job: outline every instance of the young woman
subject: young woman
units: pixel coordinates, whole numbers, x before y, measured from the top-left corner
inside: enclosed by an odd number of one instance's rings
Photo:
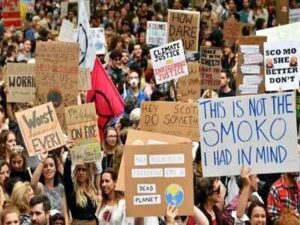
[[[108,127],[104,135],[105,136],[105,140],[102,147],[103,147],[104,156],[102,160],[102,171],[106,170],[108,168],[113,168],[114,161],[114,157],[119,146],[120,146],[120,142],[117,131],[114,127]]]
[[[8,207],[4,209],[1,213],[0,222],[1,220],[1,225],[20,225],[20,215],[19,211],[16,207],[12,206],[8,206]]]
[[[71,212],[73,220],[72,221],[72,225],[96,225],[96,221],[95,212],[97,207],[96,203],[97,203],[96,189],[93,185],[91,170],[91,164],[84,164],[76,165],[73,174],[73,180],[71,174],[71,161],[69,155],[65,163],[63,181],[64,179],[65,193],[66,197],[68,206]]]
[[[2,207],[5,200],[8,200],[9,197],[8,196],[6,193],[4,186],[4,183],[9,179],[10,175],[10,168],[9,164],[5,161],[4,160],[0,160],[0,208]]]
[[[31,187],[29,182],[17,182],[14,187],[12,193],[11,198],[11,202],[17,207],[20,212],[20,225],[31,225],[31,222],[29,214],[30,212],[29,200],[33,197],[34,193]]]
[[[11,172],[10,177],[17,177],[21,178],[22,181],[31,181],[31,173],[30,168],[27,168],[27,162],[25,150],[22,146],[16,145],[18,146],[13,146],[10,153],[9,162],[10,162]]]
[[[96,212],[96,215],[98,219],[99,225],[114,224],[126,224],[126,220],[130,220],[125,217],[125,200],[121,192],[115,190],[116,182],[117,178],[117,174],[113,169],[109,168],[108,167],[101,175],[101,180],[100,180],[102,196],[102,201]]]
[[[10,152],[12,148],[12,147],[16,145],[16,138],[15,134],[11,131],[7,130],[3,130],[0,134],[0,145],[1,155],[2,159],[4,159],[9,163]]]
[[[61,175],[58,170],[58,161],[54,154],[50,154],[46,151],[40,155],[40,162],[35,170],[31,179],[31,185],[33,189],[36,194],[40,194],[42,193],[46,195],[50,199],[51,203],[51,210],[56,210],[63,214],[66,219],[65,223],[69,225],[68,218],[68,213],[65,196],[64,187],[62,183],[58,183]]]
[[[266,225],[267,223],[267,212],[265,207],[264,204],[258,201],[253,201],[248,208],[247,213],[248,211],[247,215],[249,219],[249,224],[252,225]],[[286,224],[288,224],[287,222]]]

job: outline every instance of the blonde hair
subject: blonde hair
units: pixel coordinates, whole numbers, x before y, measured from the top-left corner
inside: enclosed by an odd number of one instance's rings
[[[29,209],[29,198],[28,200],[29,194],[32,190],[32,189],[29,182],[22,182],[20,181],[16,183],[13,189],[11,197],[11,202],[17,207],[20,212],[20,213],[24,213],[28,211]]]
[[[77,174],[77,169],[79,165],[76,165],[76,166],[73,172],[73,179],[74,189],[76,197],[76,204],[81,207],[83,208],[86,207],[88,200],[86,196],[87,195],[88,195],[94,205],[96,205],[96,189],[93,184],[92,181],[92,170],[93,172],[92,164],[90,163],[85,163],[84,165],[86,169],[87,177],[86,184],[87,184],[85,192],[78,182],[76,172]]]

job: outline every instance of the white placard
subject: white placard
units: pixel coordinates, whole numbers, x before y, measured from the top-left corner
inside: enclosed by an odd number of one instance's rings
[[[137,166],[144,166],[148,165],[148,159],[147,155],[143,154],[141,155],[134,155],[134,165]]]
[[[58,39],[59,41],[68,42],[73,42],[71,43],[75,42],[74,37],[74,24],[71,22],[65,19],[63,19],[62,26],[61,26],[59,35]]]
[[[132,169],[131,174],[133,179],[134,178],[147,178],[154,177],[152,178],[159,177],[163,177],[164,173],[163,175],[163,169],[161,168],[154,168],[152,169],[147,168],[143,169]]]
[[[300,42],[294,41],[283,41],[279,42],[270,42],[264,43],[265,77],[265,81],[266,91],[295,90],[299,89],[299,78],[300,74],[299,69],[299,64],[298,62],[300,58]]]
[[[149,163],[150,165],[165,164],[183,164],[184,162],[184,154],[163,154],[161,155],[150,155],[149,158]]]
[[[178,40],[156,48],[152,48],[150,51],[154,72],[156,83],[159,84],[173,80],[185,76],[189,74],[184,52],[182,41]]]
[[[105,46],[105,37],[104,28],[100,27],[96,28],[91,28],[91,34],[92,32],[93,41],[96,55],[104,55],[106,51]]]
[[[138,184],[137,187],[137,193],[142,194],[152,194],[156,193],[156,184]]]
[[[241,65],[241,70],[243,74],[259,74],[260,72],[260,66],[258,65]]]
[[[133,204],[136,205],[148,205],[161,204],[161,196],[159,195],[140,195],[138,196],[134,196],[133,200]]]
[[[263,79],[263,78],[258,75],[247,75],[243,77],[243,84],[248,85],[259,85]]]
[[[147,45],[159,46],[164,45],[168,43],[168,26],[166,22],[148,21],[147,20],[147,24],[146,41]]]
[[[299,170],[297,146],[296,112],[295,107],[295,92],[289,92],[287,93],[279,93],[216,99],[202,99],[198,101],[201,137],[202,167],[204,176],[229,176],[239,174],[242,165],[251,167],[251,172],[256,174],[267,173],[271,173],[294,172]]]

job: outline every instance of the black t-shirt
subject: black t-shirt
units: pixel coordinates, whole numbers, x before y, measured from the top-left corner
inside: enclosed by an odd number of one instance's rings
[[[230,91],[226,93],[221,91],[220,89],[219,92],[219,94],[218,92],[219,97],[231,97],[236,96],[236,95],[235,91],[231,89]]]

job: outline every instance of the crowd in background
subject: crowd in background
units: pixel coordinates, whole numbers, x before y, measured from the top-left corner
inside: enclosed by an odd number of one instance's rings
[[[251,36],[258,30],[277,26],[276,15],[276,1],[270,0],[201,0],[197,1],[181,0],[123,0],[91,0],[90,27],[102,26],[105,30],[106,55],[97,55],[125,102],[125,114],[110,121],[105,130],[101,145],[103,156],[100,162],[73,166],[68,152],[74,144],[70,139],[65,147],[49,152],[44,152],[34,158],[28,157],[19,127],[14,113],[33,107],[33,103],[23,104],[6,102],[7,85],[4,78],[7,64],[12,62],[25,63],[35,63],[35,48],[38,41],[53,41],[57,40],[62,21],[66,19],[77,25],[78,19],[78,4],[69,3],[68,15],[62,17],[60,13],[60,0],[36,0],[34,13],[28,13],[22,23],[22,28],[5,27],[0,23],[0,62],[1,68],[0,85],[0,194],[1,224],[38,224],[71,224],[76,225],[109,224],[113,225],[134,224],[171,224],[228,225],[239,224],[262,225],[266,224],[289,225],[300,224],[300,185],[297,173],[255,175],[250,168],[243,167],[239,177],[217,177],[203,178],[201,170],[201,147],[199,142],[194,150],[194,216],[178,216],[178,209],[168,205],[165,217],[129,218],[125,215],[126,202],[123,193],[115,190],[118,173],[128,128],[139,129],[140,109],[142,101],[180,101],[181,96],[177,96],[173,86],[167,83],[156,85],[149,52],[150,48],[146,43],[147,21],[167,21],[168,9],[201,11],[199,45],[221,47],[223,51],[220,89],[214,91],[214,97],[228,97],[236,95],[237,58],[236,44],[223,40],[223,24],[229,17],[243,23],[243,36]],[[199,61],[199,53],[194,54],[188,53],[186,57],[188,61]],[[300,7],[300,1],[290,0],[290,9]],[[80,92],[81,101],[85,103],[85,92]]]

